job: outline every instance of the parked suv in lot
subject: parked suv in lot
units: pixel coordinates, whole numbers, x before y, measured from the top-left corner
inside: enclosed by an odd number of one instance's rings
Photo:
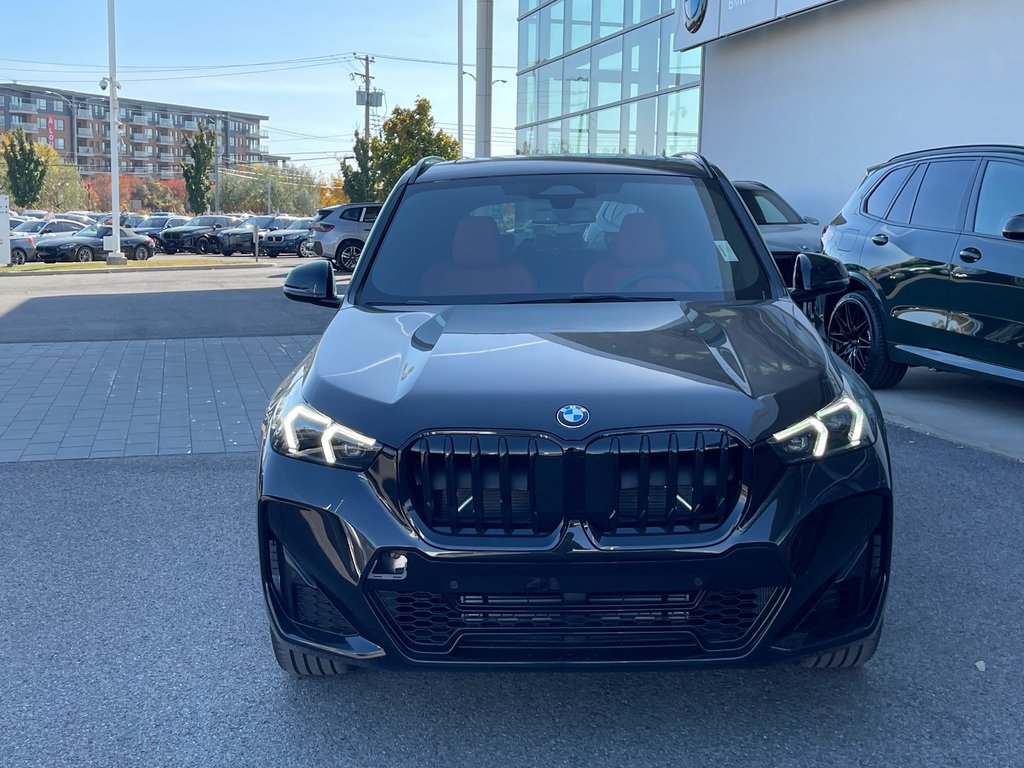
[[[892,497],[884,423],[869,388],[834,355],[793,301],[844,290],[849,281],[842,264],[819,254],[800,254],[793,298],[733,186],[702,158],[527,157],[416,164],[392,191],[343,299],[338,295],[332,265],[320,259],[291,270],[283,290],[290,298],[340,309],[314,351],[278,388],[267,411],[259,472],[258,530],[263,586],[277,659],[292,675],[331,675],[360,662],[432,667],[761,664],[786,659],[824,667],[860,666],[873,655],[880,632],[890,564]],[[585,227],[608,202],[633,207],[613,231],[588,244]]]
[[[319,210],[312,223],[310,239],[307,247],[318,256],[322,256],[332,260],[336,268],[345,272],[351,272],[355,267],[361,253],[363,246],[382,207],[380,203],[359,203],[327,207]]]
[[[827,330],[833,349],[875,389],[897,385],[910,365],[924,365],[945,370],[971,372],[1024,384],[1024,146],[961,146],[922,151],[898,156],[873,168],[823,234],[824,252],[846,264],[851,274],[851,291],[831,302]]]

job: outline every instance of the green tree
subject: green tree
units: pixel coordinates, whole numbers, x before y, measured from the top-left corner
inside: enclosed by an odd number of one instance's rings
[[[203,213],[209,206],[211,190],[210,171],[216,149],[215,137],[212,132],[204,127],[200,127],[198,132],[193,137],[185,136],[184,142],[192,160],[192,163],[181,162],[183,176],[185,183],[188,209],[195,214]]]
[[[39,199],[48,168],[46,161],[33,144],[27,141],[24,131],[20,128],[3,135],[2,149],[6,167],[8,184],[14,204],[21,208],[33,206]]]
[[[222,171],[221,199],[224,210],[236,210],[262,213],[268,210],[272,213],[290,213],[300,215],[310,215],[319,205],[320,182],[311,171],[303,167],[276,167],[257,164],[237,167]]]
[[[423,157],[436,156],[445,159],[457,159],[460,149],[457,140],[436,127],[429,100],[421,97],[417,99],[412,109],[396,107],[384,122],[380,137],[361,137],[356,133],[354,148],[356,168],[342,167],[346,193],[352,201],[376,201],[383,200],[404,172]]]
[[[87,208],[89,204],[89,195],[76,166],[66,163],[57,151],[45,144],[36,144],[35,149],[46,165],[46,172],[36,205],[52,211],[62,211]]]

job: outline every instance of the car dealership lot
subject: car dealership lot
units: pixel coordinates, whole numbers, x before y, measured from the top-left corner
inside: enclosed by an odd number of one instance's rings
[[[230,448],[226,427],[242,415],[252,436],[269,387],[328,323],[331,312],[285,302],[279,293],[285,269],[276,268],[172,273],[19,277],[0,281],[0,358],[33,369],[41,387],[24,405],[47,405],[37,427],[85,412],[66,379],[83,373],[68,357],[105,344],[85,388],[106,399],[94,429],[130,408],[125,436],[120,458],[56,461],[23,456],[1,465],[0,525],[6,582],[0,597],[0,763],[20,766],[150,764],[262,765],[272,760],[283,765],[673,765],[1015,764],[1024,745],[1023,608],[1024,568],[1019,553],[1024,475],[1019,461],[967,447],[984,415],[1024,421],[1019,390],[922,370],[882,398],[883,406],[909,422],[923,414],[955,442],[896,427],[891,432],[897,511],[892,593],[880,652],[864,671],[831,673],[785,667],[745,672],[449,673],[361,671],[334,681],[294,682],[281,674],[269,649],[257,574],[254,508],[255,442]],[[0,404],[21,378],[0,361]],[[132,456],[139,445],[191,455]],[[113,392],[143,393],[128,404]]]

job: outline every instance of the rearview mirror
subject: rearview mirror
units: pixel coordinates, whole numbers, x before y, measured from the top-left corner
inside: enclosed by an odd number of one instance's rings
[[[798,303],[805,302],[821,296],[845,291],[849,285],[849,275],[844,265],[840,262],[823,254],[799,253],[795,261],[792,287],[790,291],[791,298]]]
[[[337,294],[337,290],[333,267],[327,260],[318,260],[295,267],[288,273],[283,289],[285,296],[291,300],[334,308],[341,306],[341,300]]]
[[[1003,237],[1012,240],[1024,240],[1024,214],[1012,216],[1003,227]]]

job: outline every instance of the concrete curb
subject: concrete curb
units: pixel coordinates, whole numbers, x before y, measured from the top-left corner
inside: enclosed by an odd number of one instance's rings
[[[0,269],[0,277],[38,276],[43,275],[56,276],[68,274],[108,274],[117,273],[140,274],[152,271],[186,271],[232,269],[262,269],[275,268],[277,264],[267,263],[251,264],[225,264],[170,266],[160,266],[133,268],[103,269],[96,268],[59,270],[53,271],[46,270],[11,272]]]

